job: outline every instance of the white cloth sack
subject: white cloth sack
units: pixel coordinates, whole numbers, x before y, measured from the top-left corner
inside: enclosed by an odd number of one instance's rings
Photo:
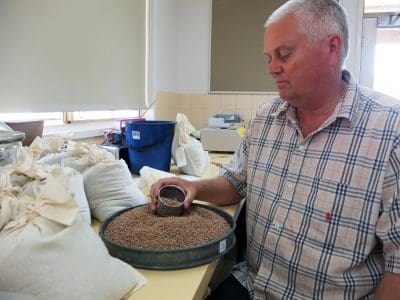
[[[63,158],[62,165],[66,167],[70,167],[76,170],[82,174],[87,168],[100,163],[106,162],[115,161],[113,154],[95,144],[91,144],[80,142],[76,143],[70,144],[68,152]]]
[[[61,168],[62,172],[65,174],[67,182],[67,189],[71,194],[74,200],[78,207],[80,215],[86,223],[91,224],[91,217],[89,205],[86,196],[84,188],[83,178],[81,174],[75,170],[71,168]],[[32,180],[26,183],[18,194],[18,197],[34,197],[36,192],[35,189],[37,185],[41,181],[37,180]]]
[[[210,162],[208,154],[204,149],[200,142],[190,135],[195,129],[184,114],[178,113],[177,116],[174,137],[171,150],[173,158],[181,172],[193,176],[201,176],[204,171],[209,167]]]
[[[90,210],[87,198],[85,192],[83,177],[79,172],[71,168],[63,168],[64,172],[68,177],[68,189],[73,195],[75,201],[79,207],[79,211],[82,217],[86,222],[86,223],[91,224],[91,217]]]
[[[14,196],[18,188],[12,187],[5,171],[1,171],[0,182],[0,223],[5,224],[0,230],[0,290],[6,292],[27,294],[41,300],[54,299],[62,300],[67,299],[121,299],[146,282],[143,276],[126,263],[110,256],[100,238],[93,230],[80,216],[76,205],[67,189],[68,179],[60,168],[53,170],[45,180],[36,180],[28,187],[34,192],[32,197],[21,192],[20,197]],[[10,208],[4,213],[5,207]],[[25,208],[22,212],[21,207]]]
[[[33,191],[28,188],[37,182],[45,179],[52,170],[61,166],[55,164],[54,166],[38,164],[34,159],[34,152],[32,148],[24,147],[21,152],[21,155],[18,161],[15,165],[11,165],[7,167],[10,173],[10,181],[13,186],[23,187],[23,194],[27,194],[33,197]],[[64,172],[68,179],[68,186],[69,190],[73,195],[75,201],[78,205],[81,214],[85,221],[89,224],[91,223],[90,211],[84,188],[82,175],[78,172],[71,168],[63,168]]]
[[[9,171],[11,183],[13,186],[17,186],[21,187],[27,183],[32,180],[41,180],[45,179],[53,167],[48,165],[42,165],[35,162],[34,155],[35,155],[33,149],[29,147],[23,147],[20,155],[17,162],[15,164],[6,166]]]
[[[190,137],[189,143],[182,145],[183,150],[185,154],[186,160],[186,165],[180,166],[179,169],[182,173],[195,176],[201,176],[205,170],[209,167],[210,162],[208,152],[203,150],[203,146],[202,146],[201,142],[192,137]]]
[[[51,165],[55,164],[59,165],[63,165],[63,161],[66,156],[68,156],[68,153],[65,151],[57,153],[49,153],[37,160],[38,163],[43,164],[47,164]]]
[[[9,170],[3,166],[0,170],[0,230],[7,224],[11,221],[17,218],[26,208],[23,202],[20,201],[14,196],[21,191],[21,188],[15,187],[12,186]]]
[[[70,139],[70,135],[56,135],[47,137],[40,138],[42,137],[36,137],[33,141],[29,147],[33,152],[34,160],[38,160],[42,163],[46,163],[51,164],[56,163],[61,164],[61,158],[63,154],[62,150]]]
[[[0,233],[0,263],[1,267],[0,278],[0,290],[11,292],[18,292],[32,295],[38,299],[77,300],[97,299],[98,300],[121,299],[145,282],[144,278],[134,269],[127,264],[109,255],[107,250],[97,234],[78,216],[72,226],[61,226],[50,220],[41,217],[37,217],[21,229],[6,233]]]
[[[99,163],[87,169],[83,172],[84,184],[87,199],[93,216],[102,222],[112,213],[121,209],[131,207],[149,202],[138,188],[134,181],[127,165],[124,160],[115,160],[102,163]]]

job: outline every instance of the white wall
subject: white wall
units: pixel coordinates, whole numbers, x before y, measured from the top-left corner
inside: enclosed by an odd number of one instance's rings
[[[155,9],[154,64],[154,91],[166,91],[184,93],[208,93],[209,89],[210,28],[211,9],[211,0],[155,0]],[[358,79],[359,73],[362,25],[362,14],[363,0],[340,0],[348,12],[350,24],[350,37],[351,43],[349,56],[346,62],[346,66]]]
[[[350,48],[349,55],[346,61],[345,65],[348,70],[354,75],[357,80],[359,79],[360,71],[361,44],[362,30],[362,22],[364,6],[364,0],[340,0],[340,2],[345,8],[348,14],[349,22],[350,26],[349,30],[350,44]]]
[[[210,30],[211,8],[211,0],[180,0],[180,20],[181,24],[180,29],[180,84],[179,92],[184,93],[208,93],[209,89],[209,68],[210,46]]]
[[[154,59],[153,68],[154,76],[153,85],[155,91],[164,91],[188,93],[207,93],[209,88],[209,82],[210,20],[211,0],[154,0],[154,22],[153,55]]]

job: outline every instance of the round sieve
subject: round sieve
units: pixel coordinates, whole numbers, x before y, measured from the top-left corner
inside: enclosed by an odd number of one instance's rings
[[[112,214],[101,224],[99,233],[111,255],[120,259],[135,267],[146,269],[163,270],[183,269],[200,265],[207,263],[227,253],[234,245],[236,241],[234,233],[235,226],[235,222],[232,216],[218,208],[210,206],[195,203],[191,206],[199,206],[212,211],[226,220],[230,226],[230,230],[219,238],[207,243],[185,248],[167,249],[148,249],[128,247],[125,245],[118,244],[110,240],[105,236],[104,232],[107,226],[113,219],[129,210],[144,206],[149,204],[137,206],[130,208],[123,209]]]

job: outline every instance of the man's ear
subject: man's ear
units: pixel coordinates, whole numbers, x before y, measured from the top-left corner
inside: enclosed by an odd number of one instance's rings
[[[339,63],[341,54],[342,46],[342,41],[341,37],[337,34],[330,34],[327,38],[328,45],[329,49],[329,63],[332,65],[336,65]]]

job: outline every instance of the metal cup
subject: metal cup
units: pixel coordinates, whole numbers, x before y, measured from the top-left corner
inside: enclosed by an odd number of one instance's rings
[[[183,203],[185,199],[185,193],[181,187],[173,185],[166,185],[161,187],[158,193],[157,210],[157,215],[162,216],[179,216],[183,214],[184,210]]]

